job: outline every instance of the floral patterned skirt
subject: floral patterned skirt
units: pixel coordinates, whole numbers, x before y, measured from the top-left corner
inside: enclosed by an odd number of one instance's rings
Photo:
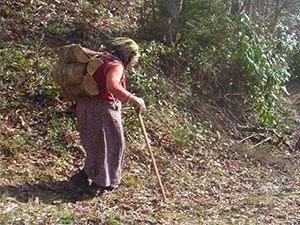
[[[76,113],[77,115],[77,126],[80,136],[81,143],[86,153],[86,157],[84,165],[84,170],[94,183],[100,186],[118,185],[121,181],[121,172],[124,159],[125,149],[125,145],[124,134],[121,117],[121,103],[104,100],[97,98],[92,98],[85,101],[81,101],[77,103]]]

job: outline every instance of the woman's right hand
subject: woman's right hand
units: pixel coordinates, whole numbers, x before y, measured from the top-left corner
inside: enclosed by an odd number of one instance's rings
[[[144,100],[142,98],[135,96],[131,94],[128,100],[128,102],[134,106],[136,110],[142,112],[146,110],[146,108]]]

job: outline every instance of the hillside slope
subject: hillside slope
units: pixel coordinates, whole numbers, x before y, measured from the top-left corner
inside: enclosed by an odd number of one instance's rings
[[[298,111],[299,95],[299,85],[291,86],[291,95],[283,99],[289,110],[286,122],[290,127],[289,143],[284,142],[281,135],[277,136],[274,130],[246,130],[233,120],[234,115],[227,110],[230,106],[222,108],[212,102],[193,108],[178,101],[184,95],[186,99],[193,98],[158,72],[160,68],[151,67],[154,72],[141,64],[136,73],[130,73],[132,83],[136,82],[143,88],[135,90],[147,100],[148,110],[143,116],[167,196],[167,201],[163,202],[159,187],[136,114],[133,109],[125,105],[123,113],[127,147],[122,186],[117,190],[92,197],[85,196],[69,182],[69,177],[82,165],[84,156],[75,127],[77,117],[69,110],[69,104],[60,101],[57,88],[49,75],[60,45],[76,42],[97,50],[105,43],[106,35],[115,36],[127,34],[139,38],[134,32],[138,27],[137,23],[140,1],[102,1],[98,4],[81,1],[38,0],[34,1],[3,1],[0,5],[0,39],[0,93],[0,160],[0,224],[300,224],[300,199],[299,150],[297,146],[299,119]],[[159,73],[159,77],[143,75],[142,69],[147,74]],[[150,50],[145,49],[144,54],[154,54]],[[141,46],[150,46],[140,39]],[[266,139],[272,136],[269,142],[259,142]],[[149,87],[156,93],[147,93]],[[175,91],[174,96],[167,95]]]

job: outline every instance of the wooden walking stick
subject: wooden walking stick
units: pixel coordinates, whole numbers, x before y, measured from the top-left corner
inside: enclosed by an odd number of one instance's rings
[[[146,131],[145,126],[143,121],[142,116],[140,111],[138,111],[138,116],[143,133],[149,152],[149,153],[151,157],[154,169],[158,180],[163,197],[163,200],[166,201],[166,198],[164,188],[162,183],[160,177],[157,167],[155,159],[150,145],[148,137]]]

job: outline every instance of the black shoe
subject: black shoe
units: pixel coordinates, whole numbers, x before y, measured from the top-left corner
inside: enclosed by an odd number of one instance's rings
[[[118,188],[120,186],[118,185],[111,185],[107,187],[105,187],[106,189],[107,190],[111,191]]]
[[[93,181],[90,187],[94,190],[98,190],[103,191],[108,190],[106,191],[111,191],[119,187],[119,185],[102,186],[100,186],[95,183]]]
[[[84,192],[85,193],[89,195],[92,195],[93,193],[91,189],[90,188],[89,184],[88,179],[87,177],[83,177],[81,173],[81,171],[77,173],[70,178],[71,182],[81,188]]]

